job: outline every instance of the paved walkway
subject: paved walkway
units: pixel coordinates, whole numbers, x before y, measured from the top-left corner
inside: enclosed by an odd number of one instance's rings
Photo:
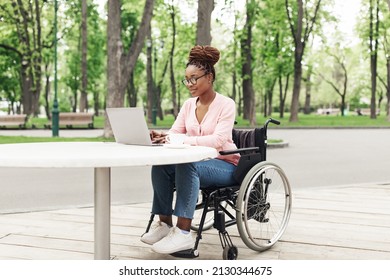
[[[312,137],[321,131],[302,131],[298,134],[286,131],[274,130],[271,137],[281,134],[293,145],[288,149],[270,151],[270,156],[274,162],[282,163],[294,183],[293,194],[293,211],[288,229],[280,241],[271,250],[261,253],[250,250],[243,244],[234,227],[229,228],[233,241],[239,248],[239,259],[283,259],[287,260],[302,259],[325,259],[329,260],[350,259],[368,260],[373,259],[390,259],[390,185],[387,169],[389,157],[386,149],[373,149],[373,147],[386,147],[388,135],[387,131],[344,130],[335,137],[333,133],[322,133],[320,138]],[[70,207],[66,209],[4,214],[0,215],[0,259],[93,259],[93,207]],[[139,241],[139,236],[144,232],[150,209],[150,202],[140,204],[127,203],[112,207],[112,218],[111,259],[174,259],[170,256],[154,254],[149,247]],[[216,229],[204,233],[200,246],[200,259],[221,259],[222,253]],[[102,135],[103,131],[98,129],[60,130],[60,137],[96,137]],[[0,135],[51,136],[51,130],[0,130]],[[298,187],[304,182],[313,186],[313,182],[317,183],[319,175],[314,172],[320,172],[340,183],[336,185],[322,178],[321,183],[332,187]],[[353,178],[362,183],[361,175],[367,180],[388,180],[383,183],[358,184],[350,183],[341,186],[338,176],[344,178]],[[313,154],[317,155],[325,151],[327,156],[320,162],[313,161]],[[329,156],[338,159],[331,165],[325,163]],[[312,183],[308,178],[307,170],[311,170],[315,178]],[[305,162],[307,168],[298,164],[300,160]],[[332,167],[339,172],[327,170]],[[304,159],[301,150],[306,151]],[[363,140],[371,143],[368,147]],[[363,166],[353,166],[359,162]],[[376,175],[372,169],[381,173]],[[310,169],[314,166],[322,168]],[[299,170],[293,170],[296,165]],[[362,169],[366,172],[356,172]],[[373,153],[380,150],[380,154]]]
[[[390,182],[381,184],[353,185],[298,190],[293,193],[293,208],[289,226],[280,241],[268,251],[260,253],[248,249],[241,240],[235,226],[228,228],[233,240],[239,251],[238,259],[297,260],[311,260],[315,259],[326,260],[390,260]],[[0,259],[48,259],[72,260],[93,259],[93,208],[76,208],[61,210],[0,215]],[[175,259],[171,256],[153,253],[150,247],[139,240],[140,235],[144,232],[149,215],[150,203],[112,206],[111,258],[123,260],[130,259]],[[199,247],[200,259],[222,260],[222,251],[216,229],[205,231]]]

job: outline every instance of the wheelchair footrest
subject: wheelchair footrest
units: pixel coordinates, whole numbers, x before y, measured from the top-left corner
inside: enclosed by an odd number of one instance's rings
[[[200,255],[199,254],[198,250],[190,249],[186,249],[188,250],[184,250],[173,253],[171,255],[175,257],[184,258],[196,258]]]

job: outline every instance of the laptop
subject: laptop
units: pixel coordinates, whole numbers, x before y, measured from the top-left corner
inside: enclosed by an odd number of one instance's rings
[[[134,107],[129,108],[106,108],[106,112],[114,135],[115,141],[118,143],[132,145],[157,146],[162,144],[152,144],[148,127],[144,116],[144,112],[142,108]]]

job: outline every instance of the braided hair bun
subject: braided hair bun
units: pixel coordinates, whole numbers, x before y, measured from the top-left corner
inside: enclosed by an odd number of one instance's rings
[[[199,46],[199,45],[192,48],[189,55],[189,62],[193,61],[197,61],[213,65],[215,65],[218,61],[220,57],[220,53],[219,50],[213,47],[209,46]]]
[[[215,79],[215,72],[214,65],[219,61],[220,57],[220,51],[217,49],[213,47],[209,46],[203,46],[197,45],[192,48],[189,54],[188,61],[187,65],[185,66],[193,65],[205,71],[206,74],[211,73],[213,74],[213,82]]]

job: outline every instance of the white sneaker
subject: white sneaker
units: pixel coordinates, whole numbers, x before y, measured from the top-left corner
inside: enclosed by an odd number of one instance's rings
[[[176,227],[172,227],[169,232],[167,236],[166,236],[158,242],[157,242],[153,244],[152,248],[155,252],[163,254],[171,254],[176,252],[193,248],[194,244],[194,241],[191,233],[187,234],[182,233],[180,229]]]
[[[152,225],[149,231],[141,236],[141,241],[147,244],[152,245],[160,240],[169,234],[170,228],[166,223],[159,221]]]

